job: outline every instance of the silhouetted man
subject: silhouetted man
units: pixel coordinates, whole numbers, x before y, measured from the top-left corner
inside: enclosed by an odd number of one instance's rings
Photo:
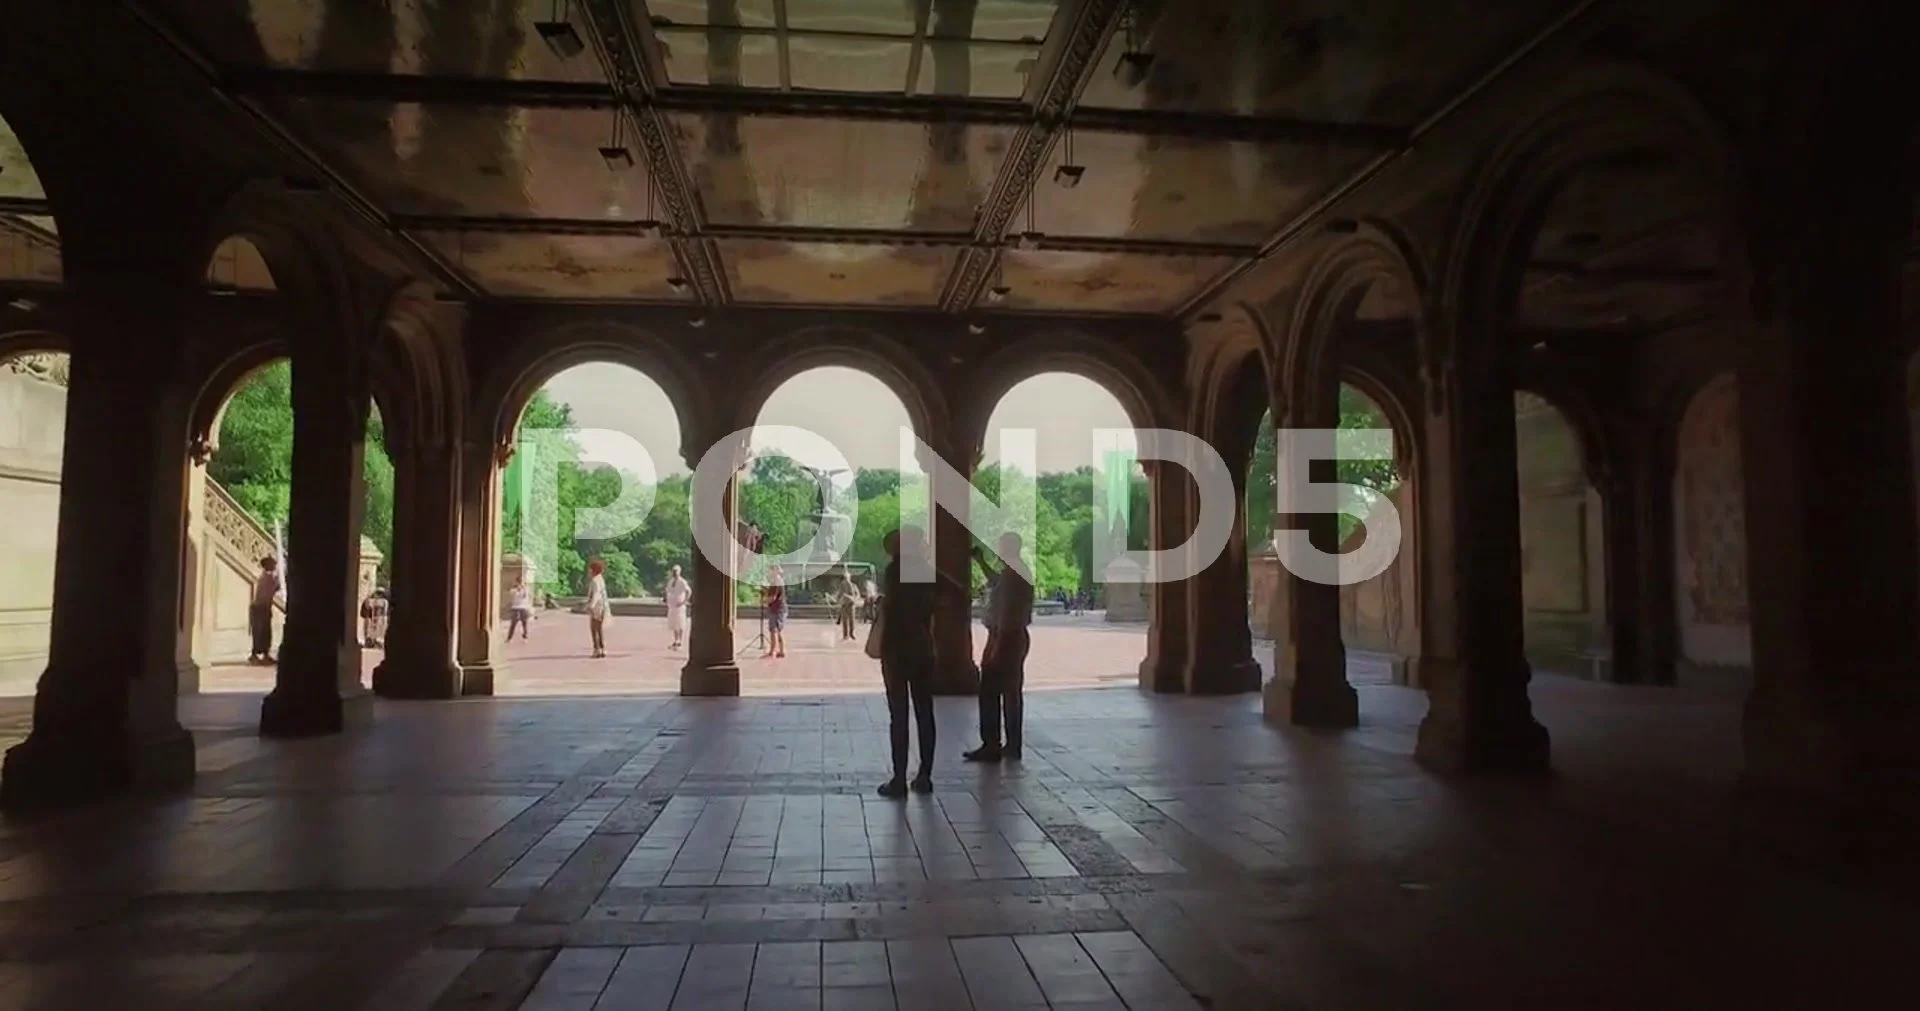
[[[1034,587],[1020,564],[1009,564],[989,573],[988,596],[985,620],[989,635],[980,661],[980,732],[983,745],[963,755],[968,761],[997,762],[1004,758],[1020,760],[1022,744],[1024,664],[1030,646],[1029,629],[1034,601]],[[1003,557],[1019,560],[1022,543],[1018,533],[1008,532],[1001,536],[998,549]],[[977,552],[983,566],[986,562],[985,552]],[[1004,747],[1002,733],[1003,710],[1005,727]]]

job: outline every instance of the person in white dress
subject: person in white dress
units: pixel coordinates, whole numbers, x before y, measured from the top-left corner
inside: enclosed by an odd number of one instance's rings
[[[691,588],[687,580],[682,576],[680,566],[674,564],[671,568],[664,592],[668,628],[672,636],[671,649],[681,649],[686,627],[686,609],[690,598]]]
[[[592,656],[598,658],[605,657],[604,625],[609,612],[609,599],[604,577],[605,562],[595,558],[589,565],[589,577],[586,605],[592,644]]]

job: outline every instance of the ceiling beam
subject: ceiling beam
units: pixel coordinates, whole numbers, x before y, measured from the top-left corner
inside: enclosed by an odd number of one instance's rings
[[[1260,263],[1275,256],[1305,236],[1317,232],[1334,209],[1400,159],[1413,152],[1416,143],[1452,119],[1453,115],[1510,73],[1515,68],[1597,6],[1601,0],[1575,0],[1564,11],[1416,124],[1407,134],[1401,147],[1376,156],[1301,212],[1266,243],[1258,257],[1240,263],[1197,291],[1175,314],[1186,320]]]
[[[215,100],[264,142],[287,159],[326,182],[326,193],[346,215],[375,230],[397,246],[398,253],[457,293],[466,296],[479,296],[480,289],[436,250],[394,226],[386,212],[293,135],[283,124],[230,89],[215,65],[139,3],[127,3],[127,9],[169,50],[205,79]]]
[[[898,230],[706,224],[696,236],[669,231],[668,237],[689,240],[755,239],[779,242],[910,247],[974,247],[974,237],[967,233],[936,233]],[[642,222],[602,219],[539,218],[508,216],[453,216],[397,215],[395,225],[409,230],[527,234],[630,236],[647,234]],[[1246,245],[1091,237],[1051,236],[1040,241],[1038,249],[1145,256],[1202,257],[1247,257],[1257,252],[1257,247]]]
[[[0,214],[40,216],[53,216],[53,212],[49,201],[43,198],[13,197],[0,196]]]
[[[698,236],[702,224],[691,176],[661,112],[651,102],[659,88],[649,75],[638,32],[631,15],[632,5],[624,0],[580,0],[577,6],[585,16],[591,41],[617,93],[627,101],[626,114],[634,127],[628,132],[639,139],[650,176],[667,208],[667,221],[678,237],[673,239],[674,251],[702,304],[723,305],[731,301],[725,271],[712,244],[689,236]]]
[[[995,272],[1000,256],[998,247],[1010,222],[1031,191],[1034,180],[1054,142],[1059,123],[1082,90],[1098,56],[1127,6],[1125,0],[1082,0],[1069,11],[1063,7],[1047,43],[1050,52],[1043,52],[1041,64],[1052,69],[1034,100],[1033,120],[1015,136],[977,217],[973,247],[960,257],[942,293],[940,307],[948,311],[967,311],[975,305],[988,278]]]

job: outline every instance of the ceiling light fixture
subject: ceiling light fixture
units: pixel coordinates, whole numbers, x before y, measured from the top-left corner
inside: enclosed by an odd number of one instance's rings
[[[610,171],[618,172],[632,169],[635,163],[632,153],[622,142],[622,131],[623,113],[617,103],[613,111],[613,124],[610,145],[598,149]]]
[[[696,329],[703,328],[706,324],[706,320],[704,316],[695,316],[689,320],[689,326]]]
[[[967,328],[969,333],[975,335],[981,335],[985,333],[987,328],[983,323],[975,322],[968,324]]]
[[[1019,234],[1016,238],[1015,245],[1019,250],[1036,250],[1040,248],[1044,236],[1040,231],[1029,230]]]
[[[676,292],[684,292],[688,286],[688,282],[686,278],[678,276],[670,276],[666,282],[670,288]]]
[[[988,300],[993,303],[999,303],[1004,302],[1011,293],[1011,288],[1004,284],[999,284],[991,288],[987,293]]]
[[[1135,88],[1144,85],[1154,62],[1154,55],[1141,50],[1137,34],[1137,24],[1134,5],[1129,1],[1122,12],[1121,21],[1125,49],[1113,69],[1114,76],[1124,87]]]
[[[33,312],[37,307],[37,303],[30,299],[23,297],[14,299],[8,304],[13,308],[22,312]]]
[[[567,0],[555,0],[550,20],[536,22],[535,26],[539,35],[558,59],[565,61],[579,55],[585,48],[583,40],[570,21]]]
[[[1064,141],[1065,146],[1063,161],[1056,169],[1054,180],[1057,184],[1065,188],[1075,188],[1081,182],[1085,171],[1084,166],[1075,163],[1073,152],[1073,132],[1070,122],[1066,125]]]

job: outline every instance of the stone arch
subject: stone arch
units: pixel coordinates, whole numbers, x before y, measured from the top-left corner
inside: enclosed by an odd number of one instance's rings
[[[1013,388],[1029,379],[1052,371],[1080,376],[1098,384],[1119,402],[1136,429],[1168,427],[1179,418],[1171,396],[1141,363],[1129,356],[1116,356],[1112,346],[1074,333],[1061,332],[1018,341],[992,354],[979,364],[976,381],[958,419],[960,444],[977,453],[982,446],[992,413]]]
[[[1394,435],[1395,469],[1402,485],[1415,485],[1421,457],[1419,450],[1421,434],[1417,421],[1420,416],[1415,408],[1394,384],[1386,380],[1370,365],[1343,359],[1339,371],[1339,382],[1356,389],[1382,410]],[[1417,517],[1402,515],[1403,529],[1410,529],[1416,525]]]
[[[227,405],[244,384],[261,370],[279,361],[291,359],[291,347],[287,341],[275,336],[259,335],[223,359],[195,386],[187,436],[192,458],[202,463],[218,449],[218,435]],[[399,407],[409,403],[410,390],[391,384],[383,373],[376,372],[370,390],[370,396],[384,424],[401,415]]]
[[[1743,467],[1737,378],[1725,371],[1700,385],[1687,399],[1673,430],[1674,568],[1681,660],[1695,668],[1746,668],[1751,662]]]
[[[1577,400],[1554,388],[1529,388],[1515,392],[1514,417],[1520,528],[1523,638],[1528,658],[1536,669],[1565,674],[1587,674],[1592,668],[1591,657],[1606,652],[1610,647],[1606,538],[1613,533],[1605,529],[1604,474],[1593,470],[1601,434],[1581,412]]]
[[[691,467],[706,449],[699,441],[711,429],[712,407],[705,393],[706,384],[688,363],[663,340],[651,332],[624,325],[593,322],[563,326],[521,346],[517,353],[488,374],[481,387],[472,432],[477,438],[483,431],[497,448],[510,446],[520,419],[535,392],[553,376],[573,366],[594,362],[608,362],[632,368],[659,384],[672,403],[680,425],[683,457]]]
[[[66,335],[52,330],[25,329],[0,333],[0,363],[25,355],[54,353],[70,354],[70,345]]]
[[[1535,113],[1499,142],[1479,164],[1459,198],[1444,267],[1435,292],[1440,317],[1450,322],[1442,341],[1425,355],[1428,362],[1464,358],[1482,367],[1502,351],[1495,335],[1505,334],[1518,299],[1525,257],[1549,203],[1575,173],[1605,159],[1647,152],[1674,154],[1712,201],[1723,267],[1720,286],[1730,299],[1741,257],[1729,255],[1742,247],[1733,231],[1741,177],[1735,151],[1722,124],[1682,84],[1643,68],[1615,63],[1580,67],[1553,84],[1534,103]]]
[[[442,326],[430,287],[418,281],[402,285],[390,298],[374,348],[372,385],[377,402],[383,387],[392,392],[386,403],[409,407],[404,417],[382,408],[383,421],[399,430],[404,439],[432,446],[449,445],[458,439],[467,401],[465,359]]]
[[[387,294],[361,282],[344,240],[315,206],[273,182],[255,179],[236,190],[212,213],[199,250],[198,269],[204,271],[225,241],[239,237],[253,245],[266,265],[278,294],[292,308],[284,314],[288,338],[294,347],[312,346],[347,356],[347,361],[358,363],[374,339],[371,330],[387,307]]]
[[[880,334],[854,327],[822,326],[807,328],[777,340],[752,357],[748,367],[752,380],[735,406],[728,432],[753,427],[771,395],[793,377],[816,368],[836,366],[867,372],[888,386],[904,405],[920,440],[940,452],[947,453],[952,435],[943,423],[948,416],[947,404],[938,381],[925,366],[897,343]]]
[[[1320,381],[1330,369],[1336,377],[1342,370],[1329,357],[1336,332],[1356,315],[1362,301],[1377,284],[1401,285],[1414,307],[1415,340],[1423,355],[1423,368],[1432,376],[1443,365],[1427,337],[1421,307],[1428,289],[1427,272],[1410,239],[1384,219],[1360,222],[1355,232],[1331,243],[1314,262],[1301,287],[1282,331],[1273,336],[1275,415],[1302,419],[1325,416],[1336,405],[1322,402],[1329,384]]]

